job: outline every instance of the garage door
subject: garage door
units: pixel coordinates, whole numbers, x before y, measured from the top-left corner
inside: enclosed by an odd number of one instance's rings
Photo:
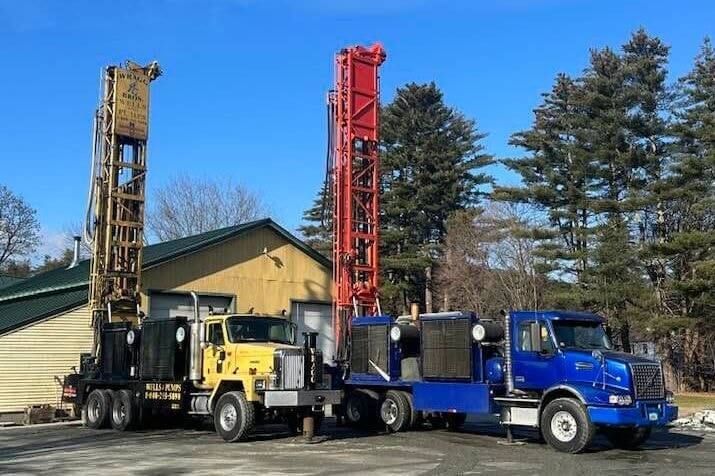
[[[190,295],[181,293],[152,293],[150,296],[150,309],[149,318],[156,319],[160,319],[181,316],[189,317],[193,316],[193,303]],[[233,298],[228,296],[203,295],[199,295],[200,313],[202,317],[208,316],[210,307],[216,312],[234,312],[234,307],[232,306]]]
[[[302,343],[302,332],[318,332],[318,348],[322,350],[325,362],[334,365],[335,343],[333,332],[332,319],[332,308],[331,304],[317,303],[308,303],[294,302],[292,306],[292,311],[291,316],[293,321],[298,327],[298,342]]]

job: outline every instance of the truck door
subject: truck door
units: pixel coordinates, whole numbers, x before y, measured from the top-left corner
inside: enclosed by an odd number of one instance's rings
[[[225,343],[223,329],[223,323],[220,321],[216,322],[208,322],[206,332],[208,344],[203,352],[204,382],[211,386],[216,386],[222,372],[225,358],[225,352],[224,347]]]
[[[560,381],[560,375],[561,361],[556,351],[550,331],[546,321],[538,319],[519,319],[514,322],[513,343],[513,372],[515,388],[527,390],[543,390],[552,386]]]

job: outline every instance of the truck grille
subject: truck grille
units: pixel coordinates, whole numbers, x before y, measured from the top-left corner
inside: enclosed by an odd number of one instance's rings
[[[371,361],[383,371],[389,374],[389,360],[388,325],[366,325],[364,326],[354,326],[351,331],[351,371],[357,373],[380,374],[370,362]]]
[[[661,366],[657,363],[633,363],[631,367],[633,378],[636,399],[643,400],[663,399],[665,395],[664,381]]]
[[[276,351],[274,358],[274,367],[277,371],[278,375],[278,382],[279,388],[289,390],[300,389],[304,387],[304,358],[302,349],[283,349]]]
[[[422,320],[422,351],[423,377],[427,379],[435,379],[439,378],[450,379],[467,379],[471,377],[471,348],[470,319],[446,319],[442,320]]]

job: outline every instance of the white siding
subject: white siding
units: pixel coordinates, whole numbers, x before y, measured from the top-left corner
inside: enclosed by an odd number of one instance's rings
[[[80,353],[91,351],[92,333],[88,308],[86,306],[56,316],[0,337],[0,413],[22,411],[29,405],[42,404],[58,405],[61,394],[61,385],[55,380],[71,372],[71,366],[78,366]]]

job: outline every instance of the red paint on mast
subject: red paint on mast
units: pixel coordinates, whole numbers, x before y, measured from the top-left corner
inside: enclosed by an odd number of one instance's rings
[[[335,90],[330,97],[334,120],[333,129],[334,150],[332,175],[333,213],[333,273],[334,327],[339,358],[343,358],[349,320],[354,315],[376,315],[379,311],[378,290],[379,202],[379,80],[378,69],[387,56],[382,46],[377,43],[368,48],[357,46],[346,48],[336,55],[336,67]]]

